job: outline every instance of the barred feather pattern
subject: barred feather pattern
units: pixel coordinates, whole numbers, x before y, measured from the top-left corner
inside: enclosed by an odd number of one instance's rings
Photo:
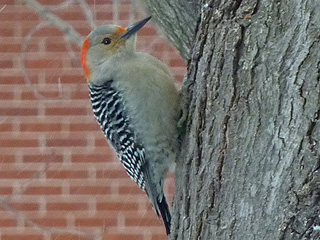
[[[136,182],[141,189],[145,191],[145,182],[144,175],[142,171],[142,167],[144,163],[145,157],[144,148],[135,142],[135,135],[130,123],[129,118],[125,111],[123,98],[122,98],[121,94],[112,87],[113,80],[109,80],[102,85],[96,85],[89,82],[89,89],[90,97],[94,114],[101,128],[109,142],[115,150],[119,158],[131,179]]]

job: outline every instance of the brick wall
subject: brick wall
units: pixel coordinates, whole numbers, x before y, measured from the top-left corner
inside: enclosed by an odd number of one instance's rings
[[[110,149],[93,116],[90,104],[86,82],[83,76],[79,61],[80,48],[71,43],[67,45],[62,32],[56,28],[41,24],[41,20],[38,15],[16,0],[0,0],[0,179],[0,240],[24,239],[29,240],[72,240],[89,239],[136,240],[152,240],[165,239],[165,229],[153,211],[144,193],[129,179],[117,158]],[[161,38],[152,24],[148,24],[139,34],[138,50],[146,51],[170,64],[178,86],[185,72],[185,65],[174,49]],[[98,26],[115,22],[126,27],[133,15],[136,21],[146,16],[130,1],[93,0],[87,1]],[[41,0],[40,3],[46,5],[58,16],[65,20],[85,37],[90,31],[90,26],[80,5],[75,1],[53,0]],[[173,192],[173,178],[171,174],[166,189],[171,200]]]

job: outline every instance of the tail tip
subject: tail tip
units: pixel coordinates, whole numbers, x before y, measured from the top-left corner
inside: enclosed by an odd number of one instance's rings
[[[166,231],[168,237],[169,233],[170,235],[171,220],[171,216],[168,204],[165,197],[164,194],[160,202],[158,199],[157,203],[161,218],[162,218]]]

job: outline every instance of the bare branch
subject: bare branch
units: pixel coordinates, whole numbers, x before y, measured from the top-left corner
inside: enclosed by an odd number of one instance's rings
[[[0,12],[5,9],[7,5],[4,5],[0,10]]]
[[[28,225],[35,228],[36,229],[38,229],[44,232],[47,232],[53,234],[70,234],[79,236],[84,237],[86,237],[90,239],[95,239],[95,236],[92,234],[76,230],[63,229],[59,228],[55,228],[42,226],[29,219],[26,215],[10,206],[10,203],[4,200],[0,199],[0,206],[6,210],[14,214],[17,218],[21,219]]]
[[[73,44],[67,36],[64,36],[64,40],[67,52],[68,52],[68,54],[72,60],[78,60],[79,58],[79,57],[72,48],[72,44]]]
[[[62,9],[65,9],[69,7],[74,4],[76,0],[65,0],[65,1],[59,4],[52,6],[48,6],[47,9],[54,11]]]
[[[114,24],[118,24],[119,16],[119,1],[115,0],[113,0],[112,7],[113,5],[113,15],[114,13],[113,22]]]
[[[83,37],[70,25],[65,22],[55,15],[47,8],[37,2],[38,1],[32,0],[19,0],[24,3],[30,8],[36,12],[44,19],[49,23],[53,25],[64,32],[64,34],[68,36],[68,38],[81,47],[83,42]]]
[[[29,43],[33,35],[38,31],[49,24],[50,23],[44,22],[42,22],[40,23],[28,33],[23,42],[24,43],[22,46],[21,53],[22,55],[20,59],[20,66],[23,73],[25,83],[30,86],[35,96],[36,97],[43,100],[49,99],[51,100],[54,98],[48,98],[46,97],[38,91],[36,87],[34,87],[32,82],[31,81],[29,74],[25,66],[25,59],[26,51],[29,45]],[[62,98],[62,93],[61,88],[57,88],[59,89],[59,96],[56,98]]]
[[[50,158],[46,163],[44,167],[44,169],[37,171],[34,174],[31,178],[23,182],[19,187],[19,189],[15,190],[12,194],[0,200],[3,201],[9,202],[11,200],[15,197],[23,194],[26,190],[32,183],[33,182],[38,179],[45,174],[45,173],[49,168],[49,164]],[[55,156],[51,156],[52,159]]]
[[[47,171],[49,167],[50,160],[49,158],[43,169],[36,172],[33,177],[29,179],[22,184],[20,189],[16,191],[11,195],[2,199],[1,197],[0,200],[0,207],[1,207],[7,211],[15,215],[15,217],[19,219],[24,221],[27,225],[36,229],[53,234],[70,234],[83,237],[86,237],[90,239],[97,239],[102,233],[95,234],[91,234],[76,230],[72,230],[59,228],[48,227],[42,226],[36,223],[30,219],[23,213],[17,210],[10,205],[10,201],[15,197],[20,195],[24,193],[24,192],[30,185],[34,180],[38,179]],[[54,158],[54,155],[52,155],[51,158]]]
[[[87,20],[90,24],[91,28],[92,29],[96,28],[96,26],[92,12],[93,11],[91,11],[89,6],[85,0],[78,0],[79,4],[80,2],[80,8],[81,6],[82,10],[85,15]]]

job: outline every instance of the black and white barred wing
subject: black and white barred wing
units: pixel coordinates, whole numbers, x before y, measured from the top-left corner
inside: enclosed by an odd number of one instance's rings
[[[125,111],[124,104],[121,94],[112,87],[112,79],[101,85],[97,85],[89,83],[89,90],[94,114],[101,128],[109,142],[115,150],[119,158],[131,179],[135,181],[141,189],[145,190],[145,181],[142,169],[145,159],[144,148],[135,142],[135,135],[129,122],[129,118]]]

